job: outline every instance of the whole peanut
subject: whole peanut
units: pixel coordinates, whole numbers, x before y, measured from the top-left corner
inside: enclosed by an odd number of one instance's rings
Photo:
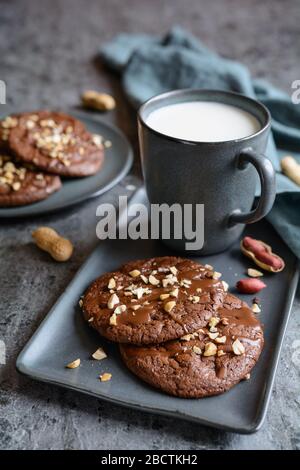
[[[62,237],[53,229],[49,227],[40,227],[31,234],[36,243],[39,248],[45,251],[51,255],[53,259],[60,262],[67,261],[71,256],[73,252],[73,246],[71,242],[67,239]]]
[[[296,184],[300,186],[300,166],[296,160],[291,156],[285,156],[281,161],[281,168],[283,173]]]
[[[259,279],[255,278],[245,278],[237,282],[236,286],[237,290],[241,293],[248,294],[254,294],[266,287],[266,284]]]
[[[88,108],[94,109],[102,111],[108,111],[114,109],[116,105],[115,100],[111,95],[105,93],[101,93],[96,91],[90,90],[88,90],[83,93],[81,97],[83,105]]]
[[[243,238],[241,244],[241,248],[243,253],[250,258],[259,266],[265,270],[272,272],[279,272],[283,270],[285,266],[284,260],[274,253],[272,251],[271,247],[262,241],[254,239],[248,236]]]

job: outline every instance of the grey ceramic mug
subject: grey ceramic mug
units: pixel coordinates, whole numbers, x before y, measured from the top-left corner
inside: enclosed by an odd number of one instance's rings
[[[236,93],[211,90],[199,90],[188,89],[169,92],[153,97],[141,106],[138,113],[138,129],[143,173],[147,194],[151,204],[180,204],[181,208],[185,204],[204,204],[204,244],[198,254],[210,254],[220,252],[229,247],[241,234],[245,224],[256,222],[262,218],[271,210],[275,197],[275,172],[269,159],[263,155],[267,144],[271,121],[269,112],[260,102]],[[253,135],[239,139],[221,142],[200,142],[184,140],[167,136],[150,128],[147,124],[147,118],[151,112],[164,106],[188,101],[213,101],[238,107],[249,112],[257,118],[261,126],[260,130]],[[187,241],[184,236],[180,240],[172,237],[163,240],[168,246],[176,250],[185,251]],[[255,208],[251,210],[254,200],[258,178],[261,184],[261,195]]]

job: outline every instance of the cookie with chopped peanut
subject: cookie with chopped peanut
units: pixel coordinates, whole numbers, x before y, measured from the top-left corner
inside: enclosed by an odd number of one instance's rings
[[[7,134],[7,143],[10,150],[17,158],[24,162],[33,164],[41,170],[67,177],[79,177],[92,175],[99,171],[104,161],[104,149],[101,137],[88,132],[82,122],[69,115],[63,113],[44,110],[36,112],[20,114],[16,117],[17,121]]]
[[[2,153],[6,153],[9,151],[8,140],[11,129],[15,127],[18,123],[18,119],[17,115],[12,115],[4,118],[5,119],[0,120],[0,152]]]
[[[224,303],[203,327],[193,333],[184,335],[179,339],[157,345],[139,346],[124,344],[120,345],[121,356],[127,367],[140,378],[149,384],[171,395],[188,398],[199,398],[223,393],[244,379],[249,379],[251,371],[258,360],[263,347],[264,341],[262,327],[259,321],[246,304],[231,294],[228,294]]]
[[[20,206],[33,203],[45,199],[53,193],[57,191],[61,188],[61,181],[59,176],[35,171],[25,167],[21,164],[16,162],[10,155],[0,153],[0,206],[4,207],[15,206]]]
[[[85,294],[81,303],[85,319],[102,335],[113,341],[125,343],[142,344],[158,343],[177,338],[194,331],[205,325],[223,301],[225,294],[223,284],[219,278],[221,273],[216,273],[211,266],[206,267],[194,261],[177,257],[159,257],[145,260],[133,261],[122,266],[119,270],[103,275],[94,281]]]

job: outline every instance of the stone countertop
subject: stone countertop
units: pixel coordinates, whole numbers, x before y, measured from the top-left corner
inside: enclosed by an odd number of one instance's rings
[[[97,242],[95,235],[95,209],[100,202],[117,202],[119,194],[128,194],[127,185],[141,185],[138,158],[129,176],[112,190],[102,196],[65,211],[52,215],[14,222],[0,222],[0,339],[6,343],[6,365],[0,365],[0,449],[245,449],[300,449],[299,391],[300,353],[299,315],[300,311],[299,292],[296,298],[284,344],[268,414],[262,429],[255,434],[246,436],[231,434],[188,423],[125,409],[82,394],[35,382],[18,374],[15,369],[16,357],[57,298],[63,291]],[[243,61],[256,76],[266,78],[289,92],[292,80],[299,79],[298,58],[299,28],[300,14],[298,0],[291,0],[287,3],[279,0],[221,0],[217,1],[145,0],[54,0],[50,2],[35,0],[22,1],[1,1],[0,16],[0,78],[6,82],[8,104],[16,108],[65,107],[77,105],[80,91],[89,88],[109,91],[117,98],[117,109],[103,118],[117,124],[127,135],[136,149],[136,132],[133,113],[122,94],[117,77],[103,69],[95,58],[102,43],[120,31],[162,33],[175,23],[179,23],[203,39],[209,47],[228,57]],[[56,264],[44,253],[35,248],[31,241],[31,230],[40,225],[50,225],[74,241],[76,249],[71,260],[64,264]]]

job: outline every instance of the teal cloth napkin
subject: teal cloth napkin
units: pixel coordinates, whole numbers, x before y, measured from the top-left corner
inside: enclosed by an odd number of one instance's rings
[[[267,106],[272,116],[272,131],[266,153],[274,165],[277,175],[277,194],[274,206],[267,218],[296,255],[300,258],[300,188],[280,172],[280,159],[283,154],[291,153],[300,163],[300,105],[293,104],[289,96],[265,81],[252,78],[247,68],[241,64],[221,57],[208,49],[197,39],[179,27],[173,27],[165,37],[161,38],[143,34],[120,34],[110,42],[104,45],[101,51],[102,60],[112,69],[120,73],[124,90],[129,100],[135,108],[154,95],[174,89],[191,88],[206,88],[228,90],[242,93],[251,97],[258,99]]]

